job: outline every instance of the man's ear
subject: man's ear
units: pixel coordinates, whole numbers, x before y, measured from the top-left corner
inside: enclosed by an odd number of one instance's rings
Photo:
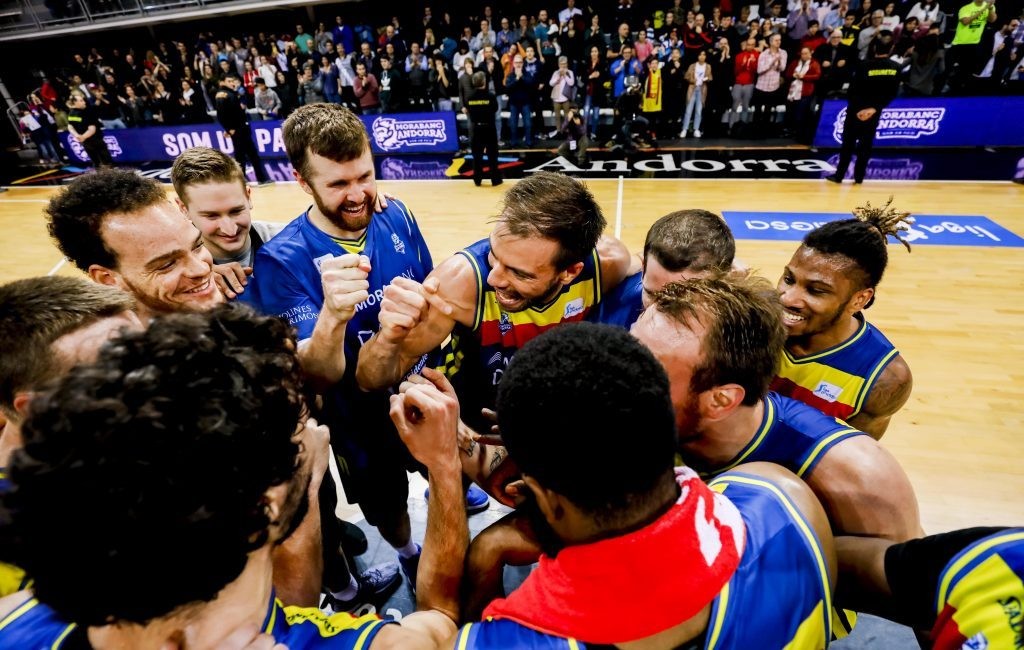
[[[15,392],[12,404],[19,418],[23,419],[27,416],[29,407],[33,394],[32,392],[28,391]]]
[[[698,398],[699,406],[702,420],[711,422],[720,421],[732,414],[742,403],[745,397],[745,389],[737,384],[726,384],[720,386],[716,386],[701,393]]]
[[[312,189],[308,184],[305,179],[301,176],[297,170],[293,169],[292,171],[293,177],[297,182],[304,192],[310,195],[314,195]]]
[[[852,314],[860,311],[870,304],[875,292],[875,288],[865,288],[855,293],[849,302],[848,311]]]
[[[188,215],[188,209],[179,196],[175,196],[174,201],[181,213],[187,217]]]
[[[123,285],[120,274],[113,270],[97,264],[93,264],[89,268],[87,272],[91,280],[98,284],[123,288]]]
[[[563,285],[567,285],[573,281],[582,271],[584,267],[584,262],[578,262],[572,265],[571,265],[559,274],[558,278]]]
[[[557,522],[563,518],[565,514],[565,510],[562,504],[562,497],[556,493],[546,489],[530,476],[524,475],[521,477],[532,493],[539,509],[549,523]]]

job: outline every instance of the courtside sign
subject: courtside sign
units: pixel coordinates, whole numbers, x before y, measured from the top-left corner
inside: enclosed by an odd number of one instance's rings
[[[1024,247],[1024,239],[983,216],[941,215],[914,215],[915,222],[903,237],[913,245],[942,245],[996,247]],[[736,239],[799,241],[810,231],[828,222],[851,218],[850,213],[793,213],[771,212],[739,212],[727,211],[723,214]],[[890,243],[900,244],[891,238]]]

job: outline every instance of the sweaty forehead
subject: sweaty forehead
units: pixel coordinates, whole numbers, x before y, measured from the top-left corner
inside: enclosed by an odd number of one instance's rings
[[[825,253],[806,246],[801,246],[794,255],[789,264],[790,270],[803,277],[807,281],[819,281],[834,285],[847,281],[851,272],[856,270],[856,265],[854,261],[844,255],[833,253]]]

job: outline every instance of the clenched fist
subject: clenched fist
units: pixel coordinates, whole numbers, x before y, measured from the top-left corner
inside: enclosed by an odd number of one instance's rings
[[[368,298],[368,274],[371,269],[369,257],[353,254],[348,254],[325,261],[321,267],[321,278],[324,295],[324,304],[323,309],[330,312],[342,322],[348,322],[354,315],[356,306]]]

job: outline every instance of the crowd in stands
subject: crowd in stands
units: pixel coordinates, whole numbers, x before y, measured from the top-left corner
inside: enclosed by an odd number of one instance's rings
[[[620,124],[641,121],[651,138],[719,136],[764,137],[780,135],[810,138],[818,105],[823,98],[841,96],[873,39],[889,39],[904,75],[903,96],[1020,93],[1024,83],[1024,32],[1019,1],[1000,14],[985,0],[945,8],[936,0],[881,3],[876,0],[767,0],[765,5],[740,5],[729,0],[675,0],[672,6],[623,0],[607,3],[564,1],[565,6],[507,15],[497,4],[458,15],[427,6],[410,22],[395,16],[385,25],[350,24],[342,15],[311,30],[299,23],[292,33],[233,34],[227,38],[204,32],[193,41],[158,42],[146,51],[113,49],[76,53],[61,74],[51,74],[27,100],[29,118],[45,131],[61,130],[65,96],[78,88],[97,111],[104,128],[212,122],[217,92],[236,77],[239,97],[256,119],[284,118],[299,105],[325,101],[346,104],[362,114],[462,109],[473,71],[485,72],[488,90],[496,95],[511,144],[532,145],[537,138],[557,137],[570,105],[578,109],[593,140],[603,113]]]

